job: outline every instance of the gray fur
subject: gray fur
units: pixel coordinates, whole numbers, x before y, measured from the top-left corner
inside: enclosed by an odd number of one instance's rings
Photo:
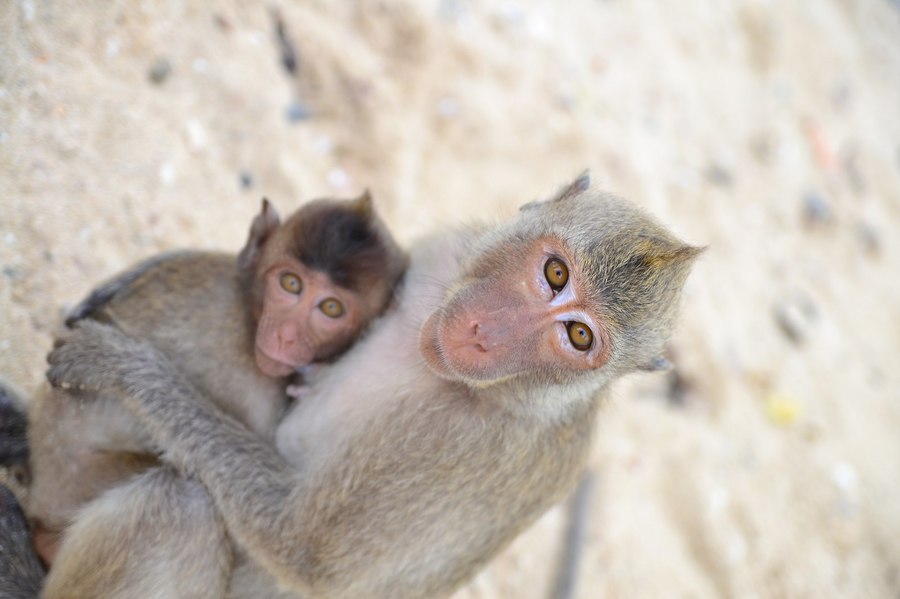
[[[413,261],[397,305],[334,367],[313,383],[310,393],[278,426],[275,448],[214,407],[165,355],[109,326],[86,321],[51,355],[48,376],[54,384],[111,390],[146,424],[168,463],[200,479],[237,547],[258,570],[242,562],[232,588],[256,589],[252,596],[271,596],[288,591],[303,597],[439,597],[456,590],[543,512],[575,486],[589,453],[597,410],[612,381],[657,357],[674,321],[681,286],[695,252],[627,202],[605,194],[580,189],[564,201],[542,203],[503,225],[437,235],[412,250]],[[419,333],[427,319],[453,297],[464,297],[465,287],[500,274],[509,256],[549,235],[568,248],[597,318],[608,325],[613,347],[608,362],[586,372],[545,369],[488,382],[436,375],[419,351]],[[128,537],[108,536],[99,527],[84,534],[128,551]]]

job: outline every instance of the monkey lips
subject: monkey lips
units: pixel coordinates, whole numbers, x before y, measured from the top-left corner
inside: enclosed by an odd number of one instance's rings
[[[288,376],[296,371],[296,366],[276,360],[265,353],[257,346],[255,349],[255,361],[258,368],[264,375],[275,378]]]

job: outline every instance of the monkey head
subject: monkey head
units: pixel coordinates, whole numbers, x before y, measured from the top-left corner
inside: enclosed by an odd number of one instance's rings
[[[304,365],[333,358],[347,348],[376,315],[385,309],[396,285],[405,270],[407,259],[374,211],[370,194],[366,192],[357,199],[346,201],[326,199],[311,202],[301,207],[283,223],[269,202],[264,199],[261,212],[254,220],[247,243],[237,259],[245,278],[253,320],[256,324],[255,357],[258,368],[269,377],[287,376]]]
[[[550,384],[574,380],[582,375],[603,381],[637,368],[653,369],[672,326],[681,289],[692,262],[701,250],[684,244],[627,201],[591,190],[587,173],[561,190],[552,200],[525,205],[516,217],[477,243],[463,263],[461,281],[442,306],[427,319],[420,333],[420,350],[430,368],[441,377],[481,387],[520,376]]]

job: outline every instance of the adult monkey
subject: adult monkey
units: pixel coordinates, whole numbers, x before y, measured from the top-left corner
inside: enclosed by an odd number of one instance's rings
[[[574,485],[587,457],[599,401],[611,381],[627,372],[654,367],[674,321],[681,288],[699,249],[685,245],[626,201],[590,190],[584,175],[547,202],[527,205],[515,218],[498,227],[457,231],[412,250],[412,264],[398,305],[338,365],[313,384],[312,393],[278,427],[277,452],[199,398],[174,365],[151,348],[99,323],[85,322],[49,356],[51,383],[90,389],[114,387],[146,425],[172,465],[201,479],[232,537],[249,557],[236,572],[231,589],[233,596],[275,596],[278,587],[309,597],[435,597],[456,589]],[[104,597],[105,587],[84,587],[78,574],[103,564],[86,556],[87,548],[105,546],[112,555],[131,554],[134,569],[153,568],[132,536],[147,532],[142,524],[110,535],[110,523],[126,521],[155,499],[141,496],[139,485],[81,518],[72,532],[79,542],[64,546],[45,592],[47,597]],[[156,506],[176,514],[179,506]],[[192,559],[184,551],[173,559]]]

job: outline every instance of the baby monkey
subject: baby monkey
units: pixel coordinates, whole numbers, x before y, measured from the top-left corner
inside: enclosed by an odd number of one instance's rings
[[[322,199],[304,205],[283,223],[267,200],[252,223],[247,243],[238,255],[190,251],[154,257],[105,283],[73,310],[66,324],[87,318],[113,324],[128,335],[148,341],[172,359],[196,387],[216,405],[262,438],[271,438],[287,402],[285,385],[295,373],[329,360],[342,353],[387,306],[407,265],[407,258],[374,211],[368,191],[353,201]],[[46,387],[32,401],[29,410],[32,483],[28,513],[35,526],[35,544],[43,560],[51,564],[62,532],[81,506],[136,473],[158,464],[152,443],[140,424],[117,400],[107,397],[79,398],[65,390]],[[287,391],[296,396],[302,389],[293,384]]]

